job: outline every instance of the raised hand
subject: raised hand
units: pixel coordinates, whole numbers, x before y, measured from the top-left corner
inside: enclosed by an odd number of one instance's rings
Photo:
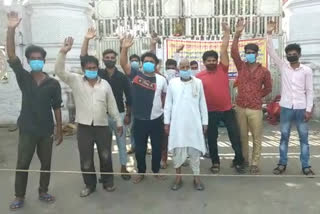
[[[158,33],[154,32],[151,34],[151,44],[153,44],[154,45],[158,43],[160,39],[157,34]]]
[[[274,31],[276,27],[276,22],[272,21],[270,21],[269,23],[268,21],[267,28],[267,32],[268,34],[272,34],[273,30]]]
[[[245,26],[245,23],[243,18],[240,18],[237,23],[236,28],[236,32],[240,33],[244,30]]]
[[[74,39],[72,37],[68,37],[64,40],[64,44],[60,51],[61,52],[66,54],[67,53],[71,50],[73,45]]]
[[[222,25],[222,30],[227,33],[230,33],[230,27],[227,22],[223,22]]]
[[[11,12],[7,14],[8,20],[8,28],[12,28],[15,29],[20,23],[22,19],[20,18],[19,17],[17,12],[11,11]]]
[[[129,34],[130,35],[126,35],[123,39],[122,42],[121,46],[122,44],[122,48],[130,48],[134,43],[133,39],[135,38],[133,36]]]
[[[96,36],[96,30],[92,27],[91,26],[88,30],[87,34],[86,32],[85,38],[89,40],[95,38]]]

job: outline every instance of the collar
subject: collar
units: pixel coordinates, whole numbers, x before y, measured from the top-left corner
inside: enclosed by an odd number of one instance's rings
[[[98,75],[97,80],[98,78],[97,82],[100,83],[101,81],[101,79]],[[83,77],[83,81],[88,81],[88,80],[84,75]]]

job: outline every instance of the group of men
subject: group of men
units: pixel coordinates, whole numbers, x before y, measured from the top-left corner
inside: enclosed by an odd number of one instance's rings
[[[238,48],[238,42],[245,25],[241,18],[237,24],[231,51],[231,55],[238,70],[238,93],[235,109],[231,102],[228,74],[229,60],[228,50],[230,34],[230,27],[225,23],[221,24],[224,34],[219,55],[215,50],[206,51],[203,55],[203,63],[206,69],[197,73],[198,63],[180,59],[178,64],[174,59],[167,59],[165,74],[159,74],[159,61],[154,52],[146,52],[141,57],[133,55],[128,58],[128,50],[133,44],[133,37],[127,36],[121,39],[120,65],[125,73],[120,72],[116,66],[117,53],[109,48],[103,52],[104,69],[100,68],[98,58],[88,55],[89,40],[95,38],[95,30],[90,28],[85,37],[81,51],[81,67],[84,74],[77,74],[66,71],[65,66],[66,57],[73,45],[73,38],[67,37],[56,59],[55,74],[72,89],[76,108],[76,121],[78,125],[77,137],[81,169],[85,187],[80,193],[81,198],[88,196],[96,190],[97,182],[94,164],[94,145],[96,144],[100,161],[101,183],[106,191],[111,192],[115,190],[113,174],[111,146],[112,142],[112,132],[115,132],[119,153],[122,177],[125,181],[130,179],[126,166],[127,162],[125,129],[133,122],[132,134],[138,173],[133,182],[140,183],[145,178],[147,145],[150,136],[152,151],[152,171],[157,179],[162,180],[163,176],[157,175],[161,168],[167,167],[167,151],[172,153],[173,163],[177,176],[171,187],[172,191],[182,188],[181,167],[188,158],[194,175],[194,188],[200,191],[206,189],[199,178],[200,170],[200,157],[205,154],[207,142],[212,163],[211,172],[217,174],[220,170],[220,160],[218,150],[218,126],[220,121],[224,121],[235,156],[232,165],[238,173],[244,173],[249,166],[250,173],[255,174],[259,173],[263,125],[262,99],[272,91],[272,82],[270,72],[257,61],[259,47],[255,44],[245,45],[245,62],[241,59]],[[28,46],[25,55],[31,68],[31,73],[25,70],[16,54],[14,41],[15,31],[21,20],[15,12],[9,12],[8,17],[7,48],[9,64],[15,73],[17,81],[22,93],[22,107],[18,122],[19,128],[19,137],[17,170],[27,170],[36,149],[41,163],[41,170],[50,171],[54,128],[52,109],[55,113],[57,145],[63,141],[61,115],[61,88],[59,82],[42,71],[47,53],[43,48],[36,46]],[[311,117],[313,93],[312,84],[312,71],[307,66],[300,64],[301,48],[296,44],[287,45],[286,50],[287,62],[279,58],[273,49],[271,36],[276,24],[272,22],[268,24],[268,52],[279,68],[282,76],[280,161],[274,170],[274,174],[281,174],[286,170],[288,145],[292,120],[296,123],[300,138],[302,171],[306,175],[313,175],[309,162],[308,128],[307,122]],[[23,207],[28,177],[28,172],[17,172],[15,183],[15,199],[9,207],[13,210]],[[48,191],[50,173],[43,171],[40,175],[39,200],[52,203],[55,199]],[[251,159],[249,156],[248,131],[252,133],[253,149]]]

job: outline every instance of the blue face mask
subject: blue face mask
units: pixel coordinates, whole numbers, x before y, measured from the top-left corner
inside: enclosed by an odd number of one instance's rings
[[[246,61],[250,63],[251,64],[255,63],[256,61],[256,55],[254,54],[246,54],[245,57],[246,57]]]
[[[149,62],[145,62],[143,65],[143,71],[147,73],[153,73],[155,71],[155,67],[154,63]]]
[[[33,72],[38,72],[42,71],[42,70],[44,66],[44,61],[42,60],[31,60],[30,59],[29,64]]]
[[[190,78],[192,74],[191,70],[180,70],[179,73],[181,78],[186,80],[190,79]]]
[[[139,68],[139,63],[136,61],[132,61],[131,64],[131,68],[134,69],[138,70]]]
[[[89,79],[96,79],[98,74],[98,71],[95,71],[85,70],[85,77],[87,77]]]

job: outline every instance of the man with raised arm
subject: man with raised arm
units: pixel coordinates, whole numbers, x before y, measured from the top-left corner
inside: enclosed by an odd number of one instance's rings
[[[218,146],[217,142],[218,136],[218,125],[219,121],[223,121],[226,126],[228,133],[228,135],[235,153],[235,157],[233,161],[233,165],[238,173],[244,173],[243,164],[243,159],[239,131],[234,111],[232,108],[228,74],[229,58],[227,49],[229,44],[230,30],[229,26],[225,23],[222,24],[224,34],[220,52],[220,62],[218,62],[218,53],[215,51],[208,51],[203,54],[203,62],[207,69],[197,74],[196,77],[202,80],[209,114],[208,133],[208,142],[209,150],[212,162],[212,166],[210,169],[212,173],[219,173],[220,169],[220,159],[218,153]]]
[[[103,61],[105,65],[105,69],[98,69],[98,76],[103,79],[107,81],[110,85],[114,94],[121,119],[124,124],[124,130],[122,135],[120,137],[117,133],[117,128],[116,121],[111,118],[109,114],[108,118],[109,122],[109,126],[116,136],[116,140],[119,152],[119,156],[121,167],[121,173],[128,173],[126,166],[127,164],[126,136],[127,127],[130,125],[131,119],[131,98],[130,83],[126,75],[119,71],[115,65],[117,53],[109,48],[103,52]],[[82,47],[80,56],[81,60],[88,55],[88,49],[89,41],[96,36],[96,32],[93,28],[89,28],[85,36]],[[132,177],[129,175],[122,175],[121,177],[125,180],[128,180]],[[124,96],[125,94],[126,102],[124,102]]]
[[[112,163],[111,140],[111,133],[108,125],[108,115],[117,123],[117,134],[121,137],[123,130],[122,123],[112,89],[108,82],[98,76],[98,68],[99,66],[98,59],[92,56],[83,56],[81,64],[84,75],[68,72],[65,69],[65,62],[67,53],[71,50],[73,43],[73,38],[69,37],[65,39],[64,44],[57,57],[55,68],[56,75],[71,88],[74,96],[76,112],[76,121],[78,124],[77,137],[81,168],[85,185],[85,188],[80,192],[80,196],[84,197],[88,196],[95,191],[97,182],[96,173],[88,174],[88,172],[95,172],[94,159],[94,145],[96,143],[100,161],[100,172],[105,173],[113,173]],[[113,175],[107,174],[102,174],[100,181],[106,191],[111,192],[115,190],[113,179]]]
[[[308,176],[315,175],[309,163],[310,155],[308,137],[308,122],[311,118],[313,105],[313,77],[311,68],[300,63],[301,51],[300,45],[296,44],[290,44],[285,47],[286,60],[281,59],[277,54],[273,46],[272,34],[275,29],[276,25],[274,22],[269,22],[267,28],[268,37],[267,35],[268,42],[267,45],[269,55],[278,68],[281,73],[281,97],[280,104],[281,108],[280,119],[280,128],[281,136],[279,149],[280,151],[280,159],[278,165],[273,171],[274,174],[278,175],[285,172],[288,160],[287,156],[288,146],[292,124],[295,122],[299,136],[301,152],[300,159],[302,167],[302,173]]]
[[[31,68],[31,73],[24,69],[19,58],[15,55],[15,31],[21,20],[16,12],[9,12],[8,17],[7,44],[8,62],[15,74],[20,89],[22,93],[22,103],[20,115],[18,121],[19,132],[18,157],[16,168],[19,170],[28,170],[35,151],[36,151],[41,164],[41,170],[46,171],[50,171],[51,167],[52,147],[53,142],[54,124],[52,110],[54,111],[56,122],[56,131],[57,141],[56,145],[60,145],[63,140],[62,130],[61,109],[62,100],[61,95],[61,88],[59,82],[44,72],[43,67],[45,63],[46,52],[42,47],[31,45],[25,50],[25,55]],[[28,178],[28,172],[17,172],[15,180],[15,200],[10,204],[10,209],[13,210],[23,207]],[[56,198],[48,193],[48,188],[50,181],[50,172],[40,172],[39,200],[46,202],[54,202]]]
[[[143,64],[142,67],[143,72],[139,71],[132,73],[130,63],[129,65],[127,56],[128,50],[133,44],[133,37],[129,35],[123,40],[120,61],[122,67],[126,74],[133,77],[132,89],[134,124],[134,137],[136,148],[135,152],[137,163],[138,173],[146,173],[146,163],[145,159],[146,155],[148,138],[150,135],[152,148],[152,170],[154,173],[158,173],[160,169],[161,153],[161,145],[162,147],[164,129],[163,124],[163,111],[164,99],[167,88],[167,82],[164,77],[156,73],[156,68],[159,61],[155,54],[150,52],[145,53],[140,57]],[[140,174],[135,178],[134,183],[140,183],[144,178],[144,174]],[[157,176],[155,177],[162,180],[162,176]]]
[[[251,132],[253,145],[252,158],[252,162],[250,166],[250,174],[258,174],[260,170],[259,168],[262,145],[263,123],[262,99],[272,91],[272,86],[271,75],[268,69],[257,62],[258,52],[259,54],[259,48],[256,44],[250,43],[244,47],[245,53],[245,61],[242,61],[239,52],[239,39],[245,27],[244,20],[239,18],[236,28],[236,31],[232,45],[231,51],[231,55],[237,68],[238,74],[237,80],[238,94],[236,98],[236,115],[239,126],[242,146],[242,151],[245,163],[245,165],[249,165],[249,148],[248,133]]]

